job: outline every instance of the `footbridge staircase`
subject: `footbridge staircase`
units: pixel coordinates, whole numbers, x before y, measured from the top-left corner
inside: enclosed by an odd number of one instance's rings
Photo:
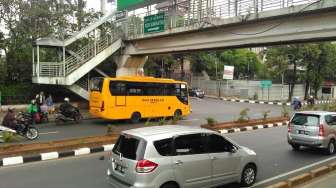
[[[103,76],[107,75],[102,71],[96,68],[98,65],[118,51],[122,46],[122,39],[123,33],[121,28],[115,20],[115,13],[112,13],[104,17],[65,40],[59,40],[52,37],[42,38],[36,40],[33,46],[33,83],[55,85],[62,85],[86,99],[89,99],[89,86],[90,72],[94,71]]]

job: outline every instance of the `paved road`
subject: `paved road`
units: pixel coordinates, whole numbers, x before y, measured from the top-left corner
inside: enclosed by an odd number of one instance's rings
[[[84,188],[101,187],[99,188],[109,187],[105,179],[106,160],[98,160],[103,153],[81,157],[42,162],[31,163],[31,164],[0,168],[0,177],[1,187],[12,188],[40,187],[57,188]],[[257,180],[257,184],[271,178],[320,161],[333,157],[324,155],[320,150],[305,149],[298,152],[292,151],[286,142],[286,127],[280,127],[276,128],[264,129],[253,131],[226,135],[242,145],[247,146],[255,150],[259,158],[259,171]],[[240,187],[236,184],[224,186],[233,188]],[[265,187],[265,183],[256,187]]]
[[[252,118],[258,118],[262,117],[263,112],[269,110],[271,111],[270,116],[280,116],[282,110],[281,106],[272,105],[256,104],[241,103],[233,102],[229,102],[213,99],[200,99],[192,98],[191,103],[193,113],[180,122],[181,124],[198,126],[206,123],[205,118],[210,117],[215,118],[218,122],[223,121],[234,120],[239,117],[239,113],[242,109],[246,108],[250,108],[249,115]],[[71,123],[65,125],[57,126],[53,123],[41,125],[38,125],[41,133],[42,133],[40,137],[36,142],[45,141],[56,140],[79,137],[88,136],[101,135],[106,133],[106,126],[109,124],[113,125],[116,132],[121,130],[144,126],[144,122],[137,124],[130,124],[126,121],[117,121],[95,120],[88,120],[79,125]]]

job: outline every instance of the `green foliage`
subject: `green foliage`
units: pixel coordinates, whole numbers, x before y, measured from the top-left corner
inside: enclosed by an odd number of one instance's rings
[[[214,118],[210,117],[207,117],[206,119],[207,123],[209,126],[213,126],[217,124],[217,122]]]
[[[177,125],[178,123],[182,118],[181,116],[173,116],[171,122],[172,125]]]
[[[158,125],[161,126],[166,124],[166,119],[167,118],[163,117],[159,119]]]
[[[58,1],[50,0],[28,1],[18,0],[3,0],[1,3],[1,10],[0,19],[3,29],[7,30],[9,34],[5,35],[1,29],[0,34],[0,49],[5,52],[4,64],[0,63],[0,83],[5,81],[6,84],[27,83],[31,83],[32,65],[32,44],[36,39],[46,37],[54,37],[62,40],[70,36],[75,32],[86,26],[101,15],[100,14],[92,11],[86,11],[85,6],[85,1],[81,0],[77,1],[65,1],[65,4],[60,4]],[[41,49],[40,58],[41,61],[46,61],[47,57],[54,60],[58,58],[58,54],[57,50],[45,49]]]
[[[107,135],[111,135],[113,132],[113,127],[110,123],[108,126],[107,124]]]
[[[237,120],[239,122],[245,122],[249,120],[250,119],[248,115],[249,109],[250,108],[246,108],[242,110],[241,110],[239,114],[239,116]]]
[[[282,116],[285,117],[289,117],[289,112],[287,107],[284,103],[282,106]]]
[[[258,100],[258,93],[256,91],[253,96],[253,100]]]
[[[325,111],[329,111],[330,109],[330,108],[329,104],[323,104],[322,106],[322,110]]]
[[[145,126],[152,126],[153,125],[150,118],[148,118],[145,123]]]
[[[229,50],[213,52],[203,52],[192,54],[190,57],[192,68],[193,73],[200,73],[205,70],[212,78],[216,78],[215,72],[217,68],[217,78],[223,74],[223,69],[224,65],[231,65],[235,66],[234,77],[236,79],[243,79],[248,78],[252,79],[256,77],[260,77],[263,76],[262,70],[263,66],[260,61],[257,55],[253,52],[247,49],[237,49],[233,50]]]
[[[17,134],[10,132],[2,132],[1,135],[2,138],[1,139],[6,143],[14,142],[18,142],[22,140],[23,138]]]
[[[266,120],[268,117],[271,111],[269,110],[265,111],[263,113],[263,120]]]

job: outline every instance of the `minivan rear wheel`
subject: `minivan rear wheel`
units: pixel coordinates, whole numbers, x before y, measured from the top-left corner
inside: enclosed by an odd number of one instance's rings
[[[256,177],[257,173],[255,165],[251,164],[247,164],[242,172],[241,179],[241,185],[244,187],[248,187],[254,184],[256,180]]]
[[[330,141],[327,148],[327,154],[330,155],[334,154],[335,152],[335,141],[334,140],[330,140]]]
[[[167,183],[163,185],[159,188],[178,188],[178,186],[176,184],[172,183]]]

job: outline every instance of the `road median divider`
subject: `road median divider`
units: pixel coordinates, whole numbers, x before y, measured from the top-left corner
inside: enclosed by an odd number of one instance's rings
[[[41,161],[48,160],[73,156],[83,155],[93,153],[107,151],[111,151],[115,142],[119,136],[119,134],[110,134],[112,135],[107,135],[86,137],[73,139],[54,141],[37,143],[21,144],[12,144],[4,145],[0,146],[0,166],[5,166],[24,163],[36,161]]]
[[[201,125],[201,127],[219,132],[223,134],[230,133],[240,132],[268,128],[283,126],[289,125],[288,124],[289,118],[287,117],[273,117],[275,118],[259,119],[253,119],[245,121],[235,121],[225,122],[210,124]]]
[[[308,172],[295,176],[283,181],[267,186],[266,188],[291,188],[300,186],[308,183],[314,180],[315,179],[325,175],[336,170],[336,162],[323,166],[319,167]]]

